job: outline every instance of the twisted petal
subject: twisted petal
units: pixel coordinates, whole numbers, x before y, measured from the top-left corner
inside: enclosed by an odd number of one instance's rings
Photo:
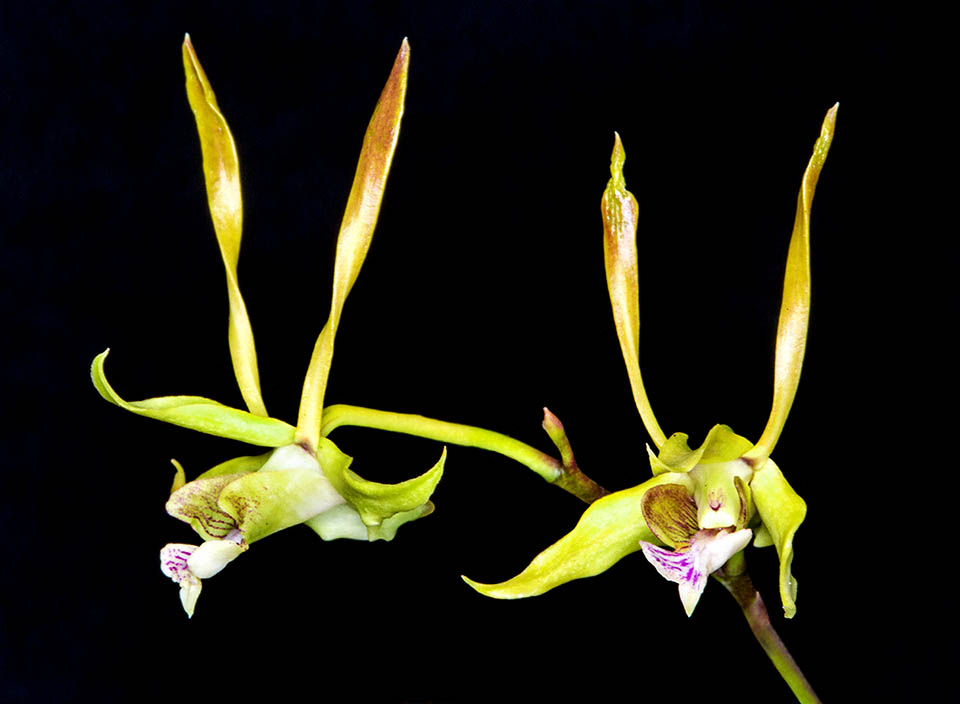
[[[601,206],[604,229],[604,254],[607,283],[617,332],[637,408],[647,430],[657,447],[662,446],[666,438],[654,415],[645,391],[638,362],[639,338],[638,276],[636,238],[639,209],[636,199],[626,188],[623,173],[625,154],[619,135],[615,133],[615,143],[611,159],[611,178],[603,194]]]
[[[643,554],[664,578],[678,584],[680,597],[687,615],[690,616],[699,600],[709,575],[721,567],[735,554],[746,546],[752,536],[752,530],[745,529],[732,532],[725,530],[701,530],[693,536],[689,547],[673,551],[664,549],[646,542],[642,543]]]
[[[642,541],[652,542],[658,540],[644,519],[642,505],[643,496],[654,487],[671,484],[684,484],[692,492],[689,478],[682,474],[669,473],[653,478],[638,486],[604,496],[589,506],[573,531],[538,555],[523,572],[508,581],[497,584],[481,584],[464,577],[465,581],[482,594],[496,598],[509,599],[539,595],[557,586],[575,579],[593,576],[607,570],[625,556],[640,549]]]
[[[755,505],[766,530],[762,536],[758,535],[757,545],[769,544],[768,539],[776,546],[780,562],[780,593],[786,618],[792,618],[796,612],[797,580],[792,576],[793,542],[794,534],[806,516],[806,503],[790,486],[773,460],[767,459],[761,467],[755,471],[750,487]]]
[[[140,401],[128,402],[121,398],[107,382],[104,371],[104,362],[109,352],[109,348],[94,358],[91,368],[91,377],[96,388],[105,400],[134,413],[205,433],[237,440],[258,446],[277,447],[291,443],[294,439],[295,429],[282,421],[272,418],[259,416],[226,406],[207,398],[192,396],[157,397]]]
[[[782,430],[794,399],[798,384],[804,355],[809,318],[810,300],[810,274],[809,231],[812,202],[817,182],[832,142],[838,107],[838,103],[828,111],[822,125],[820,136],[814,146],[813,153],[804,174],[798,200],[795,222],[789,248],[783,290],[783,295],[777,334],[773,399],[771,412],[766,426],[756,446],[750,454],[751,459],[761,460],[770,456]]]
[[[197,57],[189,36],[185,35],[182,51],[188,99],[196,121],[203,157],[203,167],[209,206],[219,247],[226,271],[229,305],[228,339],[235,374],[244,400],[250,412],[261,417],[267,415],[261,394],[254,340],[245,304],[240,292],[237,277],[237,268],[242,232],[242,203],[237,152],[229,127],[218,106],[215,94]]]
[[[303,441],[313,448],[317,447],[320,439],[323,399],[333,353],[334,339],[344,303],[357,277],[370,245],[379,213],[387,178],[398,139],[406,92],[410,50],[405,38],[365,134],[356,172],[338,237],[331,308],[328,320],[316,343],[303,388],[298,423],[298,441]]]

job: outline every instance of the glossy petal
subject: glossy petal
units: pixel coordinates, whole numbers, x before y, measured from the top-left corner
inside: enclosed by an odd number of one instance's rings
[[[603,194],[601,206],[604,229],[604,256],[607,282],[615,324],[636,405],[646,428],[657,448],[664,444],[666,438],[654,415],[645,391],[638,361],[639,339],[638,275],[636,238],[639,210],[636,198],[626,189],[622,169],[626,157],[619,135],[615,133],[615,143],[611,159],[611,178]]]
[[[298,423],[298,439],[316,449],[320,439],[323,401],[333,353],[334,341],[344,303],[357,277],[370,245],[379,213],[389,171],[398,139],[406,92],[410,50],[405,38],[366,131],[356,172],[338,237],[331,308],[328,320],[316,343],[303,388]]]
[[[823,122],[820,136],[815,144],[813,153],[804,174],[798,200],[795,222],[788,253],[781,308],[777,334],[773,401],[770,417],[760,439],[748,457],[759,461],[770,456],[783,428],[797,390],[805,349],[810,307],[810,270],[809,235],[811,208],[816,185],[832,141],[838,107],[838,103],[829,110]]]
[[[779,468],[770,458],[756,471],[750,485],[756,507],[768,535],[776,547],[780,562],[780,593],[786,618],[792,618],[796,612],[797,583],[791,572],[793,553],[793,539],[797,529],[805,518],[806,512],[806,504],[787,482]],[[758,543],[762,537],[758,534]]]
[[[496,598],[510,599],[536,596],[564,583],[604,572],[625,556],[640,549],[641,541],[652,542],[657,539],[647,525],[642,513],[642,500],[646,492],[655,487],[668,484],[683,484],[691,491],[689,479],[683,474],[669,473],[651,479],[638,486],[604,496],[589,506],[573,531],[538,555],[525,570],[511,580],[497,584],[480,584],[464,577],[465,581],[482,594]]]
[[[694,535],[688,548],[673,551],[664,549],[646,542],[641,543],[644,555],[664,578],[678,584],[681,601],[688,616],[692,614],[705,586],[707,577],[722,566],[735,554],[741,550],[749,543],[752,533],[748,528],[734,532],[727,530],[701,530]]]
[[[242,232],[242,203],[237,153],[230,129],[218,106],[215,94],[198,60],[188,34],[184,40],[182,51],[188,99],[195,117],[203,156],[203,168],[210,210],[218,243],[226,272],[229,306],[228,340],[235,374],[244,400],[251,413],[260,416],[267,416],[261,394],[254,340],[248,314],[237,282],[237,268]]]
[[[160,397],[132,402],[124,401],[107,382],[104,372],[104,362],[109,352],[109,348],[94,359],[91,368],[91,377],[96,388],[105,400],[134,413],[209,434],[233,439],[259,446],[276,447],[292,443],[294,439],[295,428],[277,419],[259,416],[226,406],[207,398],[192,396],[180,396]]]

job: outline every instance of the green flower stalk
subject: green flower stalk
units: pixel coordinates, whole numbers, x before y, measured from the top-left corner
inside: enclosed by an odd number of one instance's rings
[[[625,154],[619,135],[615,136],[610,179],[602,199],[606,274],[616,328],[638,412],[658,452],[647,447],[653,477],[640,485],[604,496],[591,504],[573,530],[535,558],[518,576],[499,584],[482,584],[463,578],[480,593],[497,598],[518,598],[538,595],[571,580],[599,574],[630,553],[641,551],[664,578],[676,583],[686,614],[691,615],[711,573],[716,573],[733,592],[729,580],[742,574],[742,552],[751,540],[756,547],[775,545],[780,560],[780,596],[786,618],[795,616],[797,583],[791,572],[794,536],[806,513],[806,506],[770,457],[784,425],[797,388],[806,341],[810,301],[809,222],[813,193],[833,137],[837,108],[829,109],[803,178],[788,255],[777,337],[772,411],[756,445],[721,424],[714,427],[698,449],[689,448],[686,434],[676,433],[668,437],[657,422],[645,392],[638,362],[639,341],[638,278],[636,236],[639,208],[633,195],[627,190],[623,174]]]
[[[373,235],[403,116],[410,51],[404,39],[367,129],[338,239],[330,313],[316,344],[305,378],[297,427],[268,415],[262,398],[253,334],[238,282],[237,270],[242,230],[242,203],[237,153],[233,138],[188,35],[182,46],[188,98],[197,123],[210,211],[226,274],[229,305],[228,341],[234,370],[247,410],[232,408],[203,397],[174,396],[127,402],[112,389],[103,372],[108,350],[94,358],[91,374],[95,387],[105,399],[129,411],[191,429],[272,449],[264,454],[230,459],[189,482],[177,461],[174,485],[166,507],[169,514],[190,524],[203,541],[199,545],[169,544],[161,552],[161,570],[180,585],[183,608],[192,616],[203,580],[216,574],[256,541],[291,525],[306,524],[323,539],[392,540],[399,526],[432,512],[431,496],[444,470],[445,450],[435,466],[418,477],[393,485],[366,481],[350,470],[351,459],[322,434],[324,394],[332,360],[335,335],[344,303],[359,273]]]

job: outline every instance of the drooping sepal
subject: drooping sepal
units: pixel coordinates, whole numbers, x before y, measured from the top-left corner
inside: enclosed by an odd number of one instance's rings
[[[158,397],[140,401],[128,402],[121,398],[107,382],[104,371],[104,362],[109,352],[109,348],[94,358],[91,368],[91,377],[97,390],[104,399],[131,412],[204,433],[237,440],[258,446],[277,447],[294,442],[295,429],[287,423],[273,418],[260,416],[224,405],[207,398],[194,396],[180,396]]]
[[[764,545],[768,539],[776,546],[780,563],[780,593],[786,619],[792,618],[796,612],[797,580],[792,574],[793,541],[796,531],[806,516],[806,503],[791,487],[776,464],[771,459],[767,459],[760,468],[756,470],[750,485],[754,502],[765,529],[765,534],[758,535],[758,544]]]
[[[596,575],[604,572],[625,556],[640,549],[641,541],[652,542],[658,540],[644,519],[642,506],[644,494],[656,487],[671,484],[680,484],[692,491],[689,480],[684,474],[669,473],[651,479],[635,487],[606,495],[590,505],[572,531],[541,553],[516,577],[498,584],[482,584],[463,577],[467,583],[481,593],[495,598],[510,599],[535,596],[572,580]]]

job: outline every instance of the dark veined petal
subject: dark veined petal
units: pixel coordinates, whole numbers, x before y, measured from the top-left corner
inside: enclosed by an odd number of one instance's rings
[[[644,495],[642,501],[642,511],[645,522],[658,540],[672,548],[687,546],[694,534],[698,531],[697,508],[693,493],[684,485],[666,484],[651,488]]]

